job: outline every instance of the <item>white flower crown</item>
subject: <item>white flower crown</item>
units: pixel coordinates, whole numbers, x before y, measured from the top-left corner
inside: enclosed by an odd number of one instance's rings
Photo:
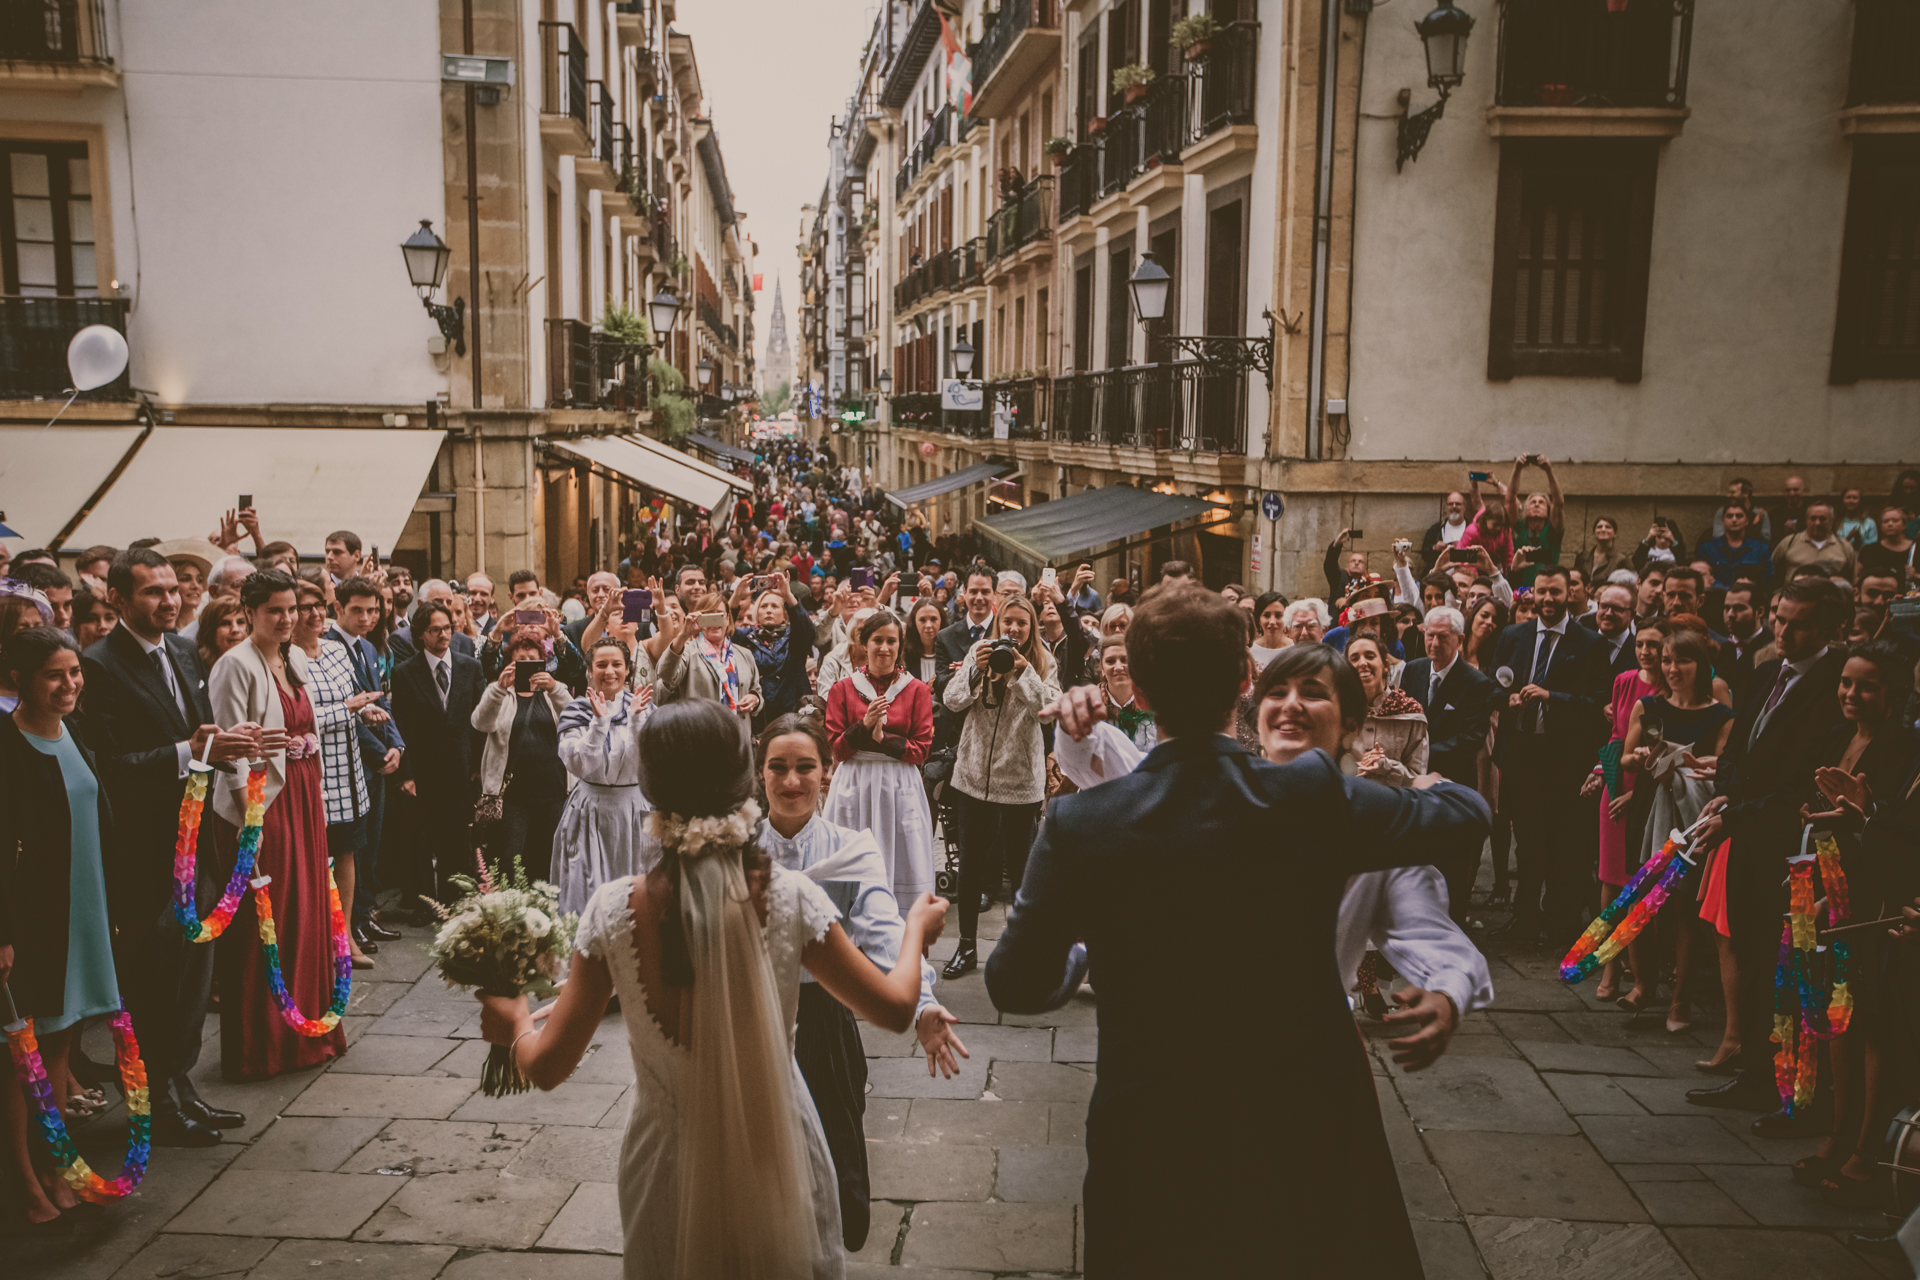
[[[650,817],[652,831],[664,852],[688,860],[738,850],[750,840],[762,813],[753,800],[749,800],[739,808],[725,815],[687,818],[657,810]]]

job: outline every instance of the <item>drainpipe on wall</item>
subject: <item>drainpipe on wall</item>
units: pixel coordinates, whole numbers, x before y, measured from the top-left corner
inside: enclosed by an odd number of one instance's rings
[[[1312,277],[1306,457],[1317,460],[1323,456],[1325,413],[1324,365],[1327,330],[1334,139],[1340,0],[1322,0],[1323,18],[1320,77],[1319,137],[1318,141]]]

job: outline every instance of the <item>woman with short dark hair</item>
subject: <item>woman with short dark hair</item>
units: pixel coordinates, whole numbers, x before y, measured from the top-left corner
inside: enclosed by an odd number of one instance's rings
[[[896,615],[883,607],[859,623],[855,637],[866,658],[861,668],[832,685],[827,695],[826,726],[837,765],[824,812],[828,820],[847,829],[870,831],[879,843],[888,868],[889,886],[897,900],[910,901],[934,886],[933,820],[919,771],[934,736],[931,690],[898,663],[902,628]]]
[[[546,649],[540,632],[530,629],[515,634],[504,650],[504,667],[498,679],[488,683],[470,719],[473,727],[485,735],[481,763],[481,793],[502,796],[501,819],[489,842],[489,852],[505,867],[518,858],[535,869],[548,863],[568,791],[568,775],[559,753],[559,722],[571,700],[570,691],[545,669]],[[516,677],[519,662],[540,664],[522,689]]]

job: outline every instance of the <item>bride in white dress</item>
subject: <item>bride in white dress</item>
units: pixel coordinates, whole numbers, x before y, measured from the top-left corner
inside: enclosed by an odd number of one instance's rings
[[[618,1175],[627,1280],[800,1280],[845,1274],[834,1170],[814,1107],[792,1053],[801,967],[863,1019],[898,1033],[910,1026],[920,993],[921,955],[939,935],[947,904],[924,893],[908,913],[898,964],[887,974],[854,948],[828,895],[804,875],[778,868],[753,843],[752,764],[739,720],[714,702],[694,701],[658,708],[641,735],[642,772],[663,859],[646,877],[624,877],[598,889],[580,919],[570,979],[543,1026],[521,998],[483,997],[482,1032],[490,1042],[511,1046],[522,1073],[542,1090],[559,1086],[579,1063],[612,995],[620,995],[637,1080]]]

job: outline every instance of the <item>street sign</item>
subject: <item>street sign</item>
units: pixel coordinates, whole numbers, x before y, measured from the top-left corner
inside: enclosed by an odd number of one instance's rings
[[[1263,494],[1261,501],[1261,510],[1264,517],[1271,521],[1277,520],[1282,516],[1284,509],[1284,503],[1280,493],[1269,491]]]
[[[983,408],[984,402],[983,382],[971,380],[950,379],[942,382],[942,409],[956,411],[977,411]]]
[[[511,86],[514,82],[513,60],[509,58],[453,54],[442,54],[442,80],[448,82]]]

